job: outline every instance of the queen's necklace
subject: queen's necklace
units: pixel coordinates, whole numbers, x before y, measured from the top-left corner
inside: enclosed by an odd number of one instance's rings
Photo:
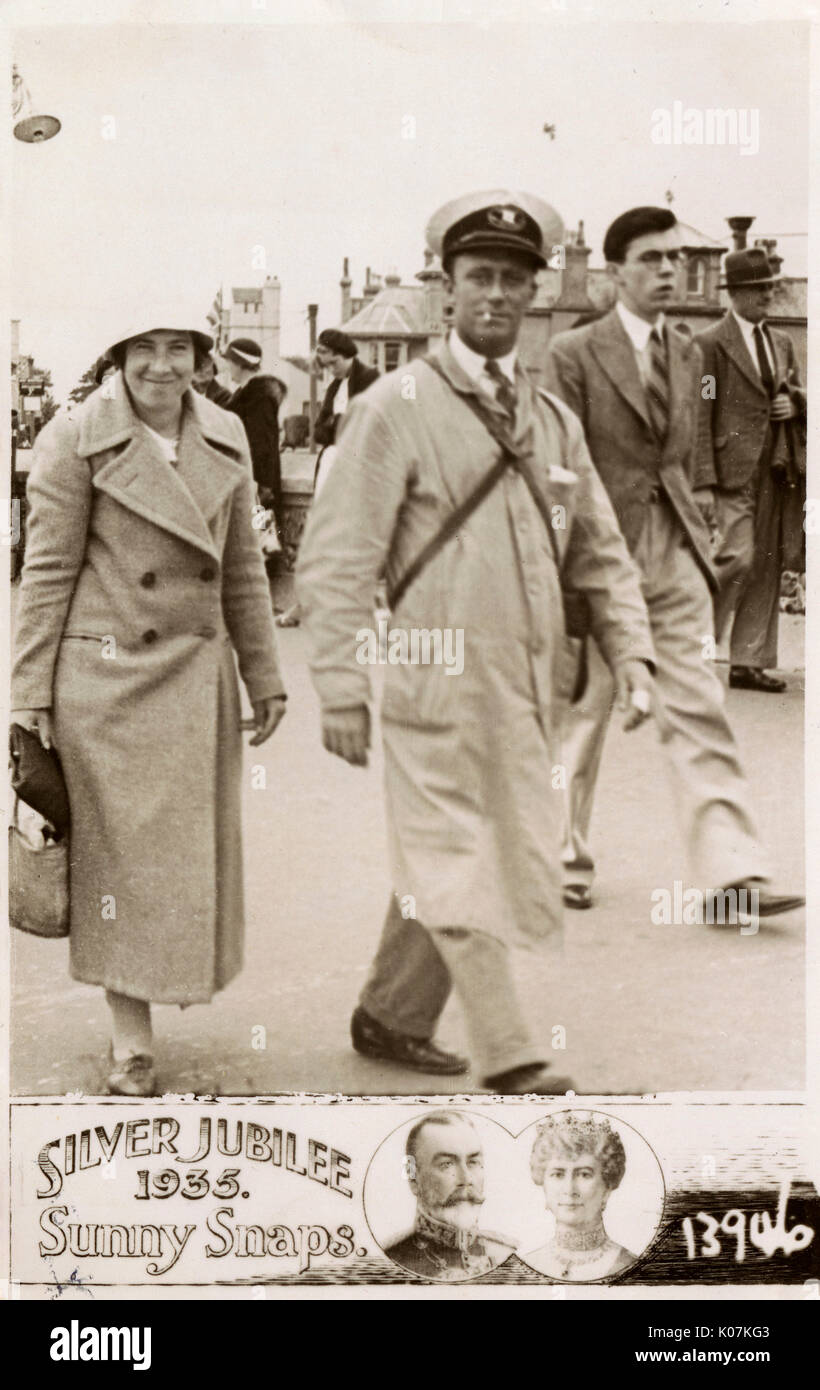
[[[574,1268],[599,1261],[610,1249],[614,1249],[614,1244],[607,1236],[601,1220],[596,1227],[590,1230],[575,1231],[568,1227],[558,1228],[555,1233],[554,1242],[555,1253],[560,1266],[560,1277],[569,1277]]]

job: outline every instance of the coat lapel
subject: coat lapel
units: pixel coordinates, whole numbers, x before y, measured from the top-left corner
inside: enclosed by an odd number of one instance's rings
[[[98,392],[90,399],[80,421],[78,452],[85,457],[108,455],[94,474],[93,485],[131,511],[219,560],[209,523],[245,472],[231,428],[219,419],[223,413],[190,391],[186,393],[177,467],[172,467],[133,411],[120,375],[110,378],[109,394]]]
[[[767,394],[753,362],[740,329],[733,315],[730,311],[724,318],[719,329],[719,337],[724,350],[738,370],[754,389],[768,399]]]
[[[784,386],[788,377],[788,371],[789,365],[783,340],[769,325],[768,341],[771,348],[774,360],[775,394]]]
[[[616,311],[614,309],[593,326],[590,336],[590,346],[601,369],[624,399],[647,425],[652,428],[643,387],[640,377],[633,347]]]

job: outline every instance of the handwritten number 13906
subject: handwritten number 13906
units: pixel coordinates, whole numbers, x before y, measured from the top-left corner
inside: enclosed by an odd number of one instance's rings
[[[713,1258],[721,1254],[722,1246],[717,1236],[719,1232],[736,1240],[734,1259],[739,1263],[746,1259],[747,1240],[767,1257],[771,1257],[779,1249],[786,1255],[805,1249],[814,1238],[814,1230],[810,1226],[797,1224],[787,1231],[786,1224],[786,1211],[791,1182],[785,1181],[780,1190],[776,1220],[773,1222],[768,1212],[753,1212],[747,1222],[746,1212],[735,1208],[726,1212],[720,1221],[702,1211],[697,1213],[696,1220],[704,1224],[705,1229],[701,1234],[701,1247],[698,1252],[693,1220],[687,1216],[681,1224],[687,1247],[687,1256],[690,1260],[698,1257]]]

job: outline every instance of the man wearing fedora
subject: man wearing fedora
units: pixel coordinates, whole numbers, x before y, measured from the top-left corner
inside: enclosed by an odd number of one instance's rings
[[[453,312],[451,336],[431,355],[383,377],[350,402],[337,436],[338,457],[311,512],[297,565],[297,585],[320,702],[324,746],[354,766],[366,765],[370,738],[368,651],[377,650],[372,613],[374,588],[384,569],[392,613],[381,716],[392,897],[379,946],[352,1020],[353,1047],[364,1056],[431,1074],[460,1074],[468,1061],[438,1047],[432,1037],[452,987],[460,1000],[479,1083],[497,1094],[563,1094],[573,1083],[547,1069],[548,1050],[523,1015],[512,973],[512,945],[534,944],[561,925],[560,802],[555,786],[556,666],[564,635],[562,587],[578,589],[589,601],[592,627],[613,671],[628,727],[636,727],[650,711],[653,653],[638,578],[572,412],[534,387],[518,360],[518,334],[549,250],[563,235],[559,215],[534,196],[501,190],[467,195],[443,206],[427,227],[428,246],[441,260]],[[438,643],[464,644],[459,670],[434,653]]]
[[[732,303],[724,318],[697,336],[706,378],[701,395],[699,445],[702,468],[715,476],[715,511],[722,544],[716,557],[720,587],[714,608],[717,641],[731,633],[729,684],[734,687],[773,693],[785,690],[785,681],[766,672],[776,667],[781,572],[787,568],[802,569],[802,510],[804,497],[806,402],[791,338],[766,322],[775,280],[764,248],[754,247],[729,253],[724,262],[725,285]]]
[[[760,916],[773,915],[801,905],[803,898],[770,893],[767,869],[750,808],[751,797],[725,711],[723,688],[703,648],[712,631],[712,593],[717,589],[709,533],[703,518],[713,474],[697,467],[696,442],[702,363],[698,347],[668,327],[663,313],[678,297],[677,275],[683,264],[680,229],[670,208],[634,207],[614,220],[605,235],[603,251],[618,296],[615,308],[594,323],[556,335],[548,347],[547,384],[572,408],[582,423],[591,457],[610,496],[628,546],[640,569],[656,653],[657,725],[673,776],[692,886],[718,897],[728,889],[757,891]],[[562,732],[562,758],[567,770],[563,901],[574,909],[591,907],[594,862],[588,839],[594,794],[611,708],[612,678],[594,643],[588,643],[589,680],[583,697],[568,709]]]
[[[224,354],[236,388],[226,408],[239,415],[245,427],[251,455],[254,477],[262,505],[272,507],[280,535],[282,527],[282,500],[278,410],[286,394],[286,386],[278,377],[261,373],[262,348],[251,338],[238,338],[231,341]]]

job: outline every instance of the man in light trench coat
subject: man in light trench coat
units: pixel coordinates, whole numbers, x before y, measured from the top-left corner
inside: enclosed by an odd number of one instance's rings
[[[511,969],[511,944],[535,942],[561,925],[560,796],[554,789],[553,733],[557,722],[556,664],[564,636],[561,581],[588,597],[592,628],[613,671],[628,728],[638,725],[650,710],[653,650],[639,582],[604,489],[592,468],[578,420],[563,404],[537,392],[517,361],[516,344],[522,319],[535,294],[535,273],[563,231],[557,213],[534,197],[498,191],[466,196],[442,207],[428,226],[428,245],[441,257],[453,309],[453,331],[430,363],[415,361],[383,378],[351,402],[338,437],[339,457],[310,516],[297,567],[297,588],[311,651],[312,676],[321,701],[324,746],[356,766],[367,763],[373,594],[383,568],[391,596],[414,560],[503,455],[488,426],[505,433],[529,462],[530,482],[519,467],[508,469],[393,605],[382,709],[387,817],[394,894],[379,948],[351,1024],[354,1047],[362,1054],[430,1073],[461,1073],[469,1063],[435,1046],[434,1029],[453,985],[463,1009],[480,1084],[498,1094],[562,1094],[574,1083],[547,1070],[544,1049],[521,1012]]]

